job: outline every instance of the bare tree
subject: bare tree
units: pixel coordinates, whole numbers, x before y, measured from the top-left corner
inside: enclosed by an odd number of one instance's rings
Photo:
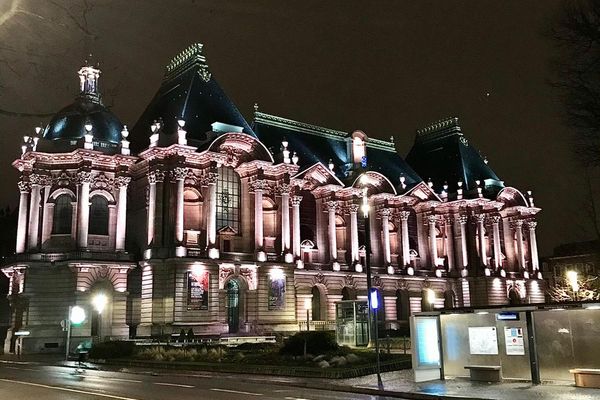
[[[575,290],[566,277],[559,277],[555,282],[553,286],[548,289],[548,294],[554,302],[583,301],[595,301],[600,300],[600,280],[596,277],[588,277],[578,278]]]
[[[551,84],[559,89],[565,109],[566,124],[573,130],[572,142],[574,153],[585,172],[584,177],[589,197],[588,212],[590,221],[593,222],[596,238],[600,240],[600,211],[598,185],[600,181],[600,0],[578,0],[564,3],[551,30],[551,35],[559,50],[559,54],[556,60],[557,79]]]

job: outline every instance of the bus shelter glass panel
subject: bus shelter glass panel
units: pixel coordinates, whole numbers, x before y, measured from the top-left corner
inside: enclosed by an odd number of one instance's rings
[[[368,346],[368,306],[366,301],[347,300],[336,303],[336,339],[339,345],[353,346]]]

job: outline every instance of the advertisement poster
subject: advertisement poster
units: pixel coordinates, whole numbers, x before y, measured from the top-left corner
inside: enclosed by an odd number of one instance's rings
[[[523,329],[519,327],[504,327],[505,344],[506,350],[506,355],[525,355],[524,340],[523,333]]]
[[[286,281],[284,276],[280,277],[274,278],[271,279],[269,288],[268,307],[269,310],[276,310],[284,308],[284,303],[286,287]]]
[[[205,271],[197,273],[190,271],[188,274],[188,293],[187,310],[208,310],[209,285],[210,280],[209,277],[209,272]]]
[[[469,338],[470,354],[475,355],[498,355],[498,347],[496,327],[468,327]]]

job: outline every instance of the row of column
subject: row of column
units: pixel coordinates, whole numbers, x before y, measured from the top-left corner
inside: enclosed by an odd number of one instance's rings
[[[52,182],[50,177],[37,174],[30,174],[28,182],[22,179],[18,184],[20,195],[17,232],[16,253],[23,253],[27,250],[34,251],[39,249],[40,244],[45,242],[49,237],[52,229],[50,215],[52,208],[47,207]],[[81,249],[87,248],[88,244],[90,197],[90,190],[93,179],[91,172],[85,171],[78,171],[76,180],[78,186],[77,195],[77,209],[76,240],[77,246]],[[127,202],[127,187],[132,178],[125,176],[118,176],[115,180],[115,185],[118,189],[117,200],[117,218],[115,240],[115,250],[125,250]],[[39,239],[40,227],[40,209],[44,209],[42,224],[41,243]],[[44,195],[42,200],[42,188],[44,188]]]
[[[485,222],[489,220],[493,233],[492,237],[493,249],[493,267],[499,270],[502,266],[502,246],[500,236],[500,226],[501,217],[497,215],[473,214],[473,220],[476,225],[477,231],[479,253],[483,266],[490,267],[487,252],[487,244],[485,238]],[[408,225],[409,211],[403,210],[395,214],[399,223],[399,247],[401,251],[401,265],[407,267],[410,263],[410,251]],[[437,234],[437,226],[441,218],[441,215],[429,214],[426,219],[428,230],[429,257],[433,266],[442,267],[443,265],[439,256]],[[325,203],[325,209],[328,214],[328,229],[330,256],[331,261],[337,261],[336,214],[340,207],[337,201],[332,200]],[[378,211],[378,216],[381,220],[381,224],[383,240],[382,246],[384,265],[392,265],[389,220],[392,215],[392,210],[387,207]],[[351,260],[353,264],[360,262],[358,236],[358,205],[352,203],[348,208],[350,219],[350,234]],[[452,226],[454,222],[454,216],[444,216],[443,237],[449,272],[455,268],[454,236]],[[461,214],[456,217],[460,236],[459,266],[463,269],[468,266],[467,233],[466,225],[469,219],[467,215]],[[524,220],[515,220],[512,225],[516,232],[518,261],[520,269],[526,269],[525,251],[522,228]],[[539,266],[536,235],[535,230],[537,222],[528,220],[531,266],[533,271],[539,270]]]

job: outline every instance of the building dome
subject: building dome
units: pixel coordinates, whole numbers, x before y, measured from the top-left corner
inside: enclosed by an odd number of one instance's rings
[[[43,139],[54,140],[58,139],[77,140],[84,137],[86,124],[91,124],[92,128],[92,132],[95,140],[115,143],[119,143],[123,125],[117,117],[102,104],[84,96],[80,96],[70,105],[64,108],[55,115],[46,128],[43,135]]]
[[[80,69],[79,73],[80,83],[80,94],[73,103],[59,111],[51,120],[44,131],[43,138],[49,140],[77,140],[83,138],[86,131],[85,126],[89,124],[92,128],[91,132],[95,141],[102,142],[110,142],[116,144],[120,143],[123,125],[117,117],[103,105],[98,89],[98,81],[100,70],[93,67],[87,66]]]

